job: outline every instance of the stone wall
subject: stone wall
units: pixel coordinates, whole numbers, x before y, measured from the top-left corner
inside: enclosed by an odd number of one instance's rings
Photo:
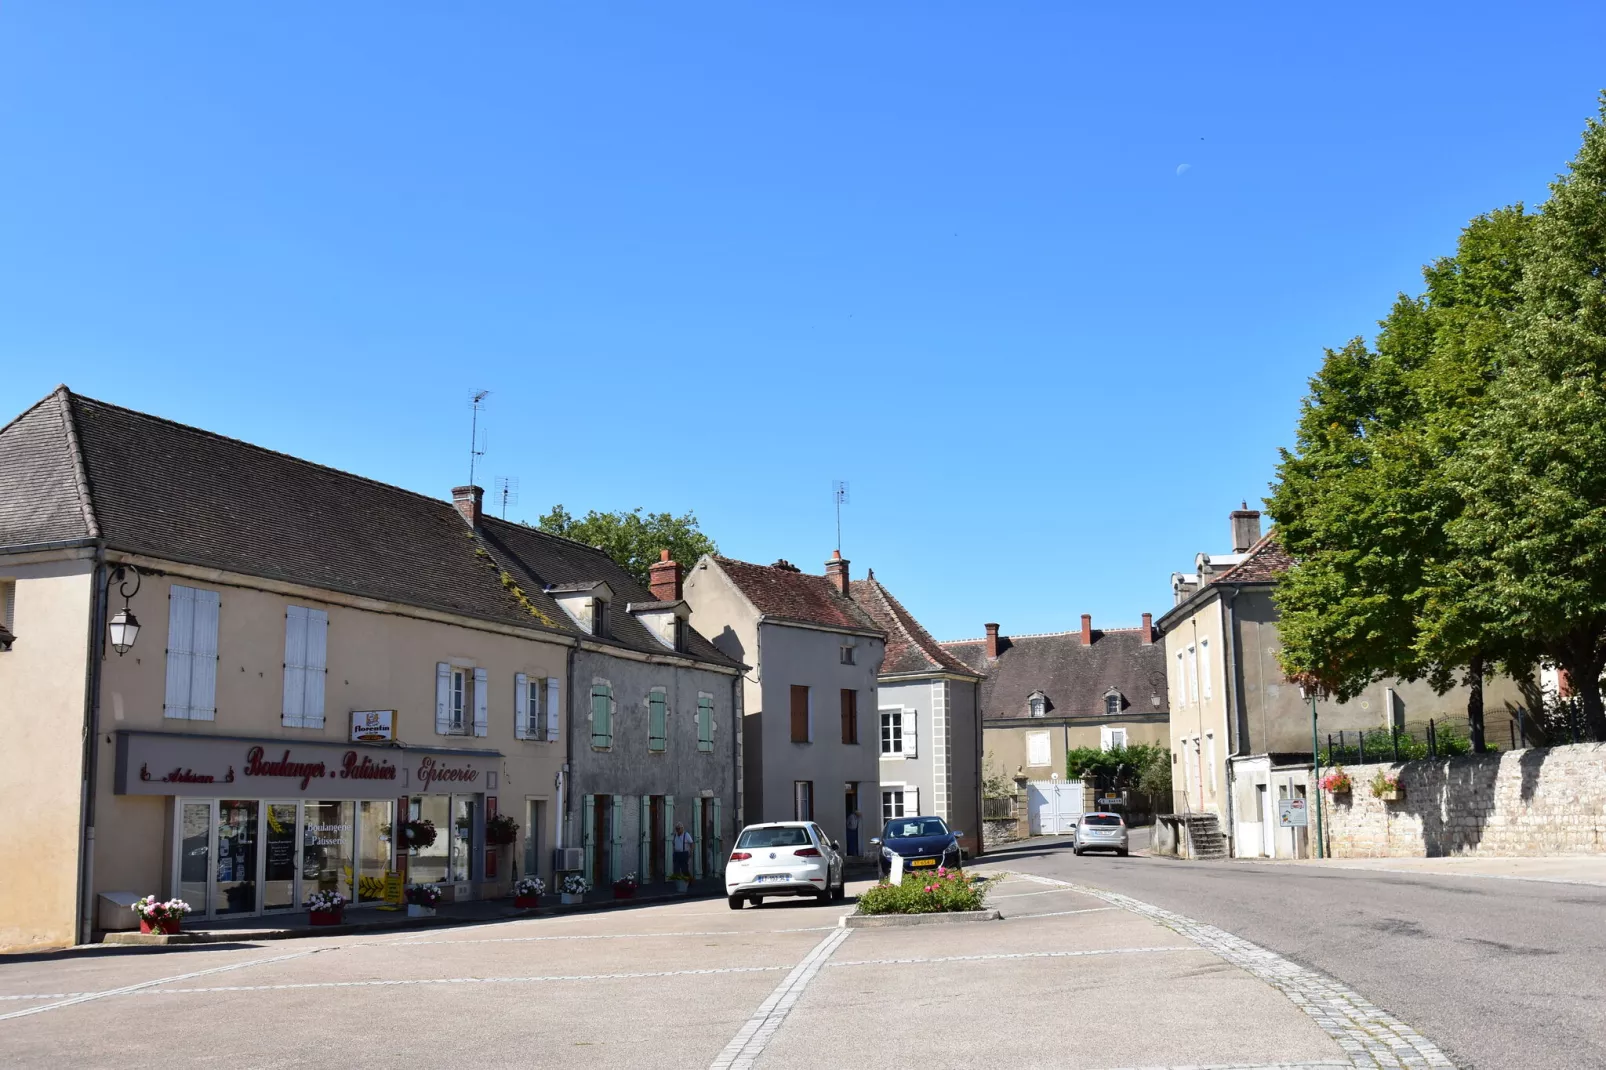
[[[1346,767],[1354,784],[1350,796],[1323,794],[1328,844],[1333,857],[1413,857],[1473,854],[1496,856],[1606,854],[1606,744],[1585,744],[1443,760]],[[1403,790],[1401,799],[1389,802],[1374,796],[1368,783],[1379,769],[1398,773]]]
[[[1020,839],[1018,823],[1013,817],[1006,819],[984,819],[983,824],[983,849],[997,847]]]

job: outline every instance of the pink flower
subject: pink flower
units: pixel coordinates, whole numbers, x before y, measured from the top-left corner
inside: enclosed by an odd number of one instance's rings
[[[947,872],[946,868],[942,866],[939,866],[938,873],[939,876],[946,876]]]

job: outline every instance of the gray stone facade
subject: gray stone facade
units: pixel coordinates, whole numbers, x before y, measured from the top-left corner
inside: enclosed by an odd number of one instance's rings
[[[1584,744],[1433,761],[1346,767],[1354,786],[1348,796],[1323,793],[1327,839],[1334,857],[1414,857],[1471,854],[1502,856],[1606,853],[1606,744]],[[1368,783],[1379,769],[1399,774],[1402,789],[1400,799],[1391,801],[1375,797]]]

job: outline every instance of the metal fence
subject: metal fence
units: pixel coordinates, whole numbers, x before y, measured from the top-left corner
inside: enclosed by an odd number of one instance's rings
[[[983,818],[988,820],[1003,819],[1011,819],[1015,817],[1015,800],[1013,796],[1005,796],[1001,797],[983,797]]]
[[[1393,762],[1451,757],[1473,753],[1471,722],[1464,714],[1443,716],[1397,726],[1365,730],[1343,730],[1327,734],[1321,756],[1322,764]],[[1543,718],[1535,718],[1522,706],[1484,712],[1485,747],[1488,752],[1591,741],[1580,712],[1571,704],[1549,711]]]

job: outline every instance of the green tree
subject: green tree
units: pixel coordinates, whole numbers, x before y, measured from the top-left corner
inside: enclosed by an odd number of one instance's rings
[[[1476,742],[1482,748],[1482,683],[1486,667],[1497,664],[1516,676],[1529,670],[1528,650],[1482,618],[1463,617],[1455,628],[1435,614],[1455,551],[1448,541],[1447,526],[1465,507],[1445,466],[1462,451],[1498,366],[1499,345],[1506,339],[1535,219],[1519,205],[1481,216],[1463,230],[1455,253],[1424,268],[1425,291],[1418,297],[1399,295],[1371,349],[1359,338],[1328,354],[1302,406],[1295,450],[1284,450],[1269,504],[1284,546],[1296,560],[1274,592],[1281,613],[1282,665],[1286,675],[1345,700],[1379,677],[1428,678],[1442,694],[1462,671],[1469,686],[1468,713]]]
[[[1433,616],[1441,629],[1452,634],[1496,630],[1530,644],[1569,673],[1590,730],[1597,739],[1606,739],[1600,682],[1606,659],[1606,95],[1601,94],[1599,118],[1589,121],[1580,151],[1555,184],[1537,222],[1509,333],[1499,347],[1503,368],[1473,426],[1465,449],[1448,461],[1449,480],[1466,505],[1447,528],[1455,553],[1446,566]]]
[[[673,560],[688,568],[703,555],[717,553],[714,541],[701,532],[696,516],[691,511],[677,516],[667,512],[647,514],[639,507],[630,511],[600,512],[593,510],[578,520],[559,503],[548,513],[540,517],[536,526],[541,530],[569,538],[601,549],[644,586],[649,583],[649,567],[659,560],[661,550],[668,549]]]

